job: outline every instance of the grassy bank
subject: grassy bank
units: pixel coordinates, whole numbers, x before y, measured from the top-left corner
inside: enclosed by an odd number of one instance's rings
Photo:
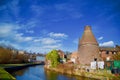
[[[16,80],[14,77],[2,68],[0,66],[0,80]]]
[[[0,67],[5,68],[14,67],[21,66],[32,65],[41,64],[39,63],[25,63],[23,64],[0,64]]]
[[[29,66],[39,65],[40,63],[25,63],[25,64],[0,64],[0,80],[17,80],[10,74],[7,71],[18,70],[24,68],[24,67],[29,67]],[[6,70],[8,70],[6,71]]]

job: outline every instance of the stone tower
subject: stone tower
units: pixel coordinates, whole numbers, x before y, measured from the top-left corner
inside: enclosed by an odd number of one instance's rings
[[[88,64],[86,65],[90,64],[90,62],[98,60],[97,61],[100,59],[99,56],[99,47],[97,42],[93,34],[90,26],[85,26],[84,32],[81,39],[80,38],[78,48],[79,60],[80,64],[84,64],[82,65]]]

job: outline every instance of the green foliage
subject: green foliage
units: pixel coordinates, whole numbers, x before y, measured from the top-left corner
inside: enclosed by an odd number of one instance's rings
[[[0,80],[16,80],[14,77],[2,68],[0,66]]]
[[[46,55],[46,59],[51,61],[51,65],[52,67],[56,67],[59,63],[60,59],[60,57],[57,50],[53,50]]]

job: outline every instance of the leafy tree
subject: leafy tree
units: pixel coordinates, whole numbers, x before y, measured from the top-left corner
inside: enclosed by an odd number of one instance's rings
[[[60,59],[60,57],[57,50],[53,50],[51,51],[46,55],[46,59],[49,60],[50,60],[51,64],[52,67],[56,67],[59,63]]]
[[[0,47],[0,63],[9,63],[10,60],[12,56],[12,51],[8,49],[6,49],[2,47]]]
[[[120,52],[117,53],[112,56],[113,60],[120,60]]]

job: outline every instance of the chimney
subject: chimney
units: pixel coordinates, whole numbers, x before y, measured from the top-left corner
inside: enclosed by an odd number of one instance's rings
[[[90,26],[85,26],[84,32],[80,41],[81,46],[83,44],[93,44],[98,45],[98,44],[93,34]]]
[[[84,32],[81,39],[80,38],[78,48],[79,60],[80,64],[84,64],[82,65],[88,64],[86,65],[91,64],[89,63],[97,59],[98,61],[99,59],[99,47],[95,37],[94,36],[92,32],[91,27],[87,25],[86,27],[85,25]]]

